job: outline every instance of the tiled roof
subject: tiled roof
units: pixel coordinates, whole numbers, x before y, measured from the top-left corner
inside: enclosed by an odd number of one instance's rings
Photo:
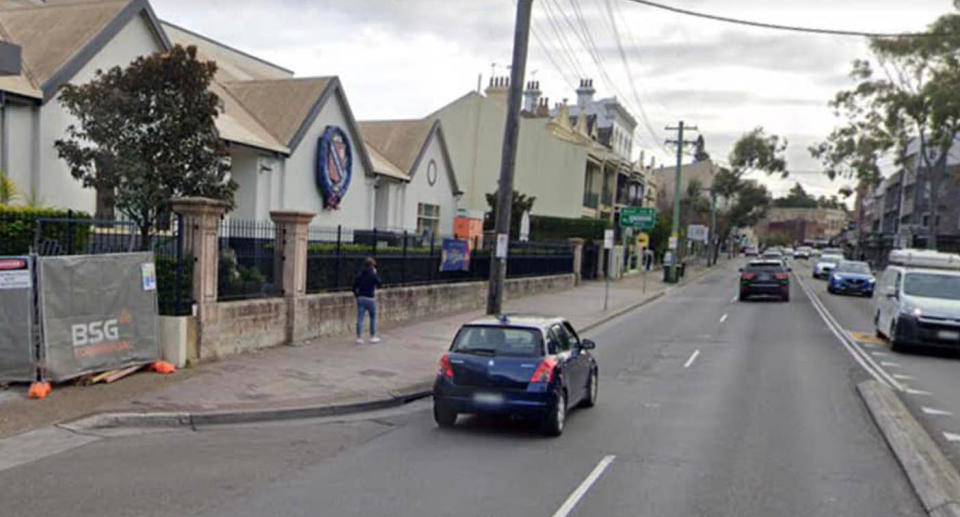
[[[325,91],[333,77],[319,77],[315,78],[295,78],[232,82],[223,83],[226,87],[278,141],[289,147],[306,119]]]
[[[376,150],[408,175],[412,172],[413,167],[436,121],[429,119],[414,119],[410,120],[368,121],[359,121],[359,126],[364,138],[368,145]]]

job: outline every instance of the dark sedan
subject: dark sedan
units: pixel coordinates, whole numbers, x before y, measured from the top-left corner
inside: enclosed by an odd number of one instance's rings
[[[567,410],[577,404],[589,407],[597,402],[598,366],[590,351],[596,347],[592,341],[580,338],[570,324],[561,318],[519,315],[504,315],[499,317],[486,317],[464,325],[457,334],[449,351],[441,357],[434,387],[434,418],[440,427],[453,427],[459,414],[495,414],[539,419],[545,433],[554,436],[560,435],[564,429]]]
[[[784,301],[789,301],[790,295],[789,269],[779,260],[757,260],[749,262],[746,266],[740,269],[740,277],[739,300],[745,301],[754,296],[771,296],[779,298]]]

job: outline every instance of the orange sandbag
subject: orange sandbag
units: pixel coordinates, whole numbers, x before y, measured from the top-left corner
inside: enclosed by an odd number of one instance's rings
[[[160,374],[170,374],[176,372],[176,367],[172,364],[168,362],[164,361],[156,361],[150,365],[149,369],[154,371]]]
[[[33,399],[41,399],[45,398],[49,395],[52,390],[52,388],[49,382],[33,382],[30,387],[28,394],[28,398]]]

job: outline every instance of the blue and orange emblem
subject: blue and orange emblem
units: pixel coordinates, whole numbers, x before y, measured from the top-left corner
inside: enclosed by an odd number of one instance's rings
[[[349,186],[352,175],[352,156],[350,142],[346,134],[340,127],[331,125],[326,127],[320,139],[318,151],[316,174],[316,180],[324,199],[324,208],[331,209],[337,209]]]

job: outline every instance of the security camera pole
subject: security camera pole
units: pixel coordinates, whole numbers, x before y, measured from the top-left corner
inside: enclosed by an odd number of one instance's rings
[[[509,233],[512,203],[513,181],[519,125],[519,114],[521,106],[522,85],[525,72],[532,4],[532,0],[519,0],[517,4],[517,12],[509,94],[508,99],[508,110],[504,133],[500,176],[498,186],[498,199],[495,220],[496,243],[493,256],[491,258],[487,305],[487,314],[498,314],[502,312],[503,291],[506,273],[507,254],[509,243]]]

